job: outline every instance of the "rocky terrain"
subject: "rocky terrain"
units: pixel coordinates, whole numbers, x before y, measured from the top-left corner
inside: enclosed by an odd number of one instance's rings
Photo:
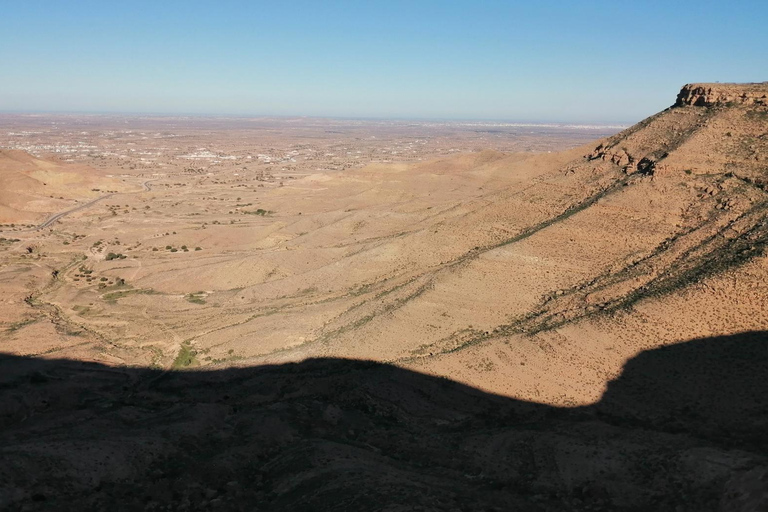
[[[730,104],[759,105],[768,105],[768,83],[743,84],[699,83],[684,86],[678,96],[676,106],[688,105],[705,106],[726,106]]]
[[[768,500],[765,385],[768,339],[768,113],[766,84],[695,84],[684,87],[673,106],[613,136],[558,153],[476,151],[421,161],[371,162],[364,166],[276,177],[259,168],[217,166],[119,176],[126,189],[41,228],[2,225],[0,339],[3,482],[0,504],[18,509],[102,508],[117,498],[123,509],[257,509],[492,510],[763,510]]]

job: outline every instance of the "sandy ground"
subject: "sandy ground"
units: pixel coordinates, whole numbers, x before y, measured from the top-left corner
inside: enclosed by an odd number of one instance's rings
[[[762,255],[766,193],[755,178],[765,157],[735,151],[763,127],[746,108],[723,110],[679,106],[613,137],[560,153],[505,153],[489,150],[412,163],[372,163],[357,169],[312,173],[278,181],[259,172],[183,173],[148,180],[146,173],[119,177],[101,170],[93,176],[110,176],[123,190],[40,229],[6,227],[3,247],[2,350],[13,354],[57,356],[160,368],[241,365],[295,361],[313,357],[372,359],[443,376],[507,396],[559,405],[580,405],[596,401],[627,360],[642,350],[697,337],[723,335],[766,327],[766,259]],[[27,157],[29,165],[82,172],[82,164],[56,164]],[[707,141],[727,131],[734,144],[715,150]],[[23,159],[18,152],[5,155],[7,169]],[[643,159],[654,162],[652,172],[643,167]]]

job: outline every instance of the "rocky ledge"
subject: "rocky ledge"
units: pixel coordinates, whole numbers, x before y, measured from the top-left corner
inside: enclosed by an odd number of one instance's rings
[[[762,105],[768,105],[768,82],[760,83],[735,84],[719,83],[697,83],[684,85],[678,95],[675,106],[691,105],[700,106],[710,106],[731,104]]]

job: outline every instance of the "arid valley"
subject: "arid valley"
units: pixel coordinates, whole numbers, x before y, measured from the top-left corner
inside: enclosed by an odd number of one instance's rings
[[[531,291],[512,290],[494,306],[475,296],[479,288],[496,295],[503,286],[498,276],[526,260],[477,262],[478,268],[461,269],[500,242],[554,211],[540,192],[527,199],[523,190],[582,150],[581,145],[620,127],[391,123],[315,120],[290,120],[39,118],[27,116],[5,121],[26,129],[7,133],[2,156],[8,184],[2,229],[5,284],[16,289],[3,303],[5,348],[21,355],[50,355],[112,363],[170,368],[280,361],[333,354],[390,360],[429,355],[428,345],[465,331],[488,329],[523,311],[510,297],[536,299],[547,283],[536,283]],[[144,130],[113,128],[130,122]],[[549,154],[576,146],[575,153]],[[513,214],[528,202],[537,206]],[[423,303],[414,293],[429,291]],[[500,200],[522,194],[513,204]],[[365,341],[347,343],[364,332]],[[428,305],[447,300],[442,309]],[[485,284],[476,279],[490,271]]]
[[[768,353],[768,83],[743,85],[695,84],[683,88],[673,106],[633,126],[144,116],[0,115],[0,381],[2,392],[0,507],[105,507],[116,496],[131,510],[259,509],[266,510],[759,510],[768,505],[766,362]]]

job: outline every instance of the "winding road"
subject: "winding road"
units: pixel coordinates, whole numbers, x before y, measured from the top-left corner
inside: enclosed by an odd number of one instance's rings
[[[71,209],[63,211],[53,215],[40,224],[35,227],[34,230],[41,230],[51,225],[60,219],[72,213],[86,209],[99,202],[105,199],[122,193],[110,193],[98,197],[88,202]],[[144,190],[136,193],[151,191],[151,187],[150,182],[157,180],[155,179],[143,181],[142,185]]]

